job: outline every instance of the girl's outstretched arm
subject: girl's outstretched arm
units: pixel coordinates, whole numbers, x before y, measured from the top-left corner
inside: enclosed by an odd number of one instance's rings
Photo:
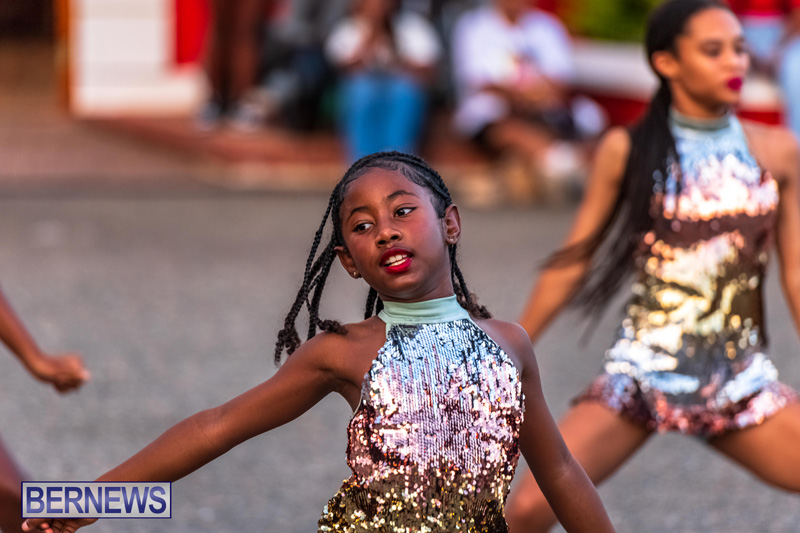
[[[620,127],[609,131],[602,139],[596,153],[584,198],[568,236],[562,245],[562,249],[581,242],[595,234],[603,225],[610,215],[617,199],[630,147],[630,138],[628,132]],[[527,332],[531,340],[535,341],[569,301],[591,262],[591,257],[586,257],[567,265],[552,267],[543,271],[533,289],[519,321]]]
[[[507,350],[511,349],[521,371],[522,386],[525,397],[525,416],[520,432],[520,448],[541,490],[564,529],[571,533],[582,532],[601,533],[614,531],[597,491],[579,463],[574,459],[566,446],[547,406],[542,392],[538,368],[532,347],[523,329],[515,324],[509,324],[506,332]]]
[[[787,130],[778,130],[772,133],[778,137],[772,146],[781,146],[780,157],[776,160],[775,177],[779,182],[780,199],[776,231],[776,246],[779,260],[782,286],[797,332],[800,333],[800,148],[796,139]]]
[[[331,349],[330,334],[321,334],[304,344],[289,358],[272,378],[222,405],[196,414],[178,423],[129,459],[98,478],[97,481],[175,481],[196,470],[246,440],[297,418],[336,388],[339,382],[337,371],[333,366],[337,358]],[[23,529],[30,532],[39,527],[45,531],[70,532],[93,521],[70,520],[53,522],[43,519],[27,520]]]
[[[0,290],[0,339],[21,362],[30,373],[39,380],[50,383],[60,392],[65,392],[80,387],[89,377],[89,373],[83,366],[81,358],[76,354],[49,355],[42,352],[32,337],[13,311],[2,292]]]

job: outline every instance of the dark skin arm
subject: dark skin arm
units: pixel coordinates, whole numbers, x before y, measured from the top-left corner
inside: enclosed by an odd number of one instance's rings
[[[596,153],[584,198],[568,235],[561,247],[564,248],[582,241],[595,233],[610,215],[619,192],[626,161],[630,147],[630,139],[627,131],[621,128],[616,128],[609,131],[601,140]],[[579,282],[591,263],[591,257],[587,257],[582,260],[566,265],[546,269],[542,272],[533,289],[519,321],[534,343],[538,338],[569,302]]]
[[[198,469],[244,441],[291,421],[300,416],[332,391],[339,391],[346,388],[345,382],[353,372],[347,372],[339,365],[348,351],[349,342],[346,336],[322,334],[305,343],[289,358],[272,378],[218,407],[198,413],[176,424],[128,460],[99,477],[96,481],[175,481]],[[26,531],[37,529],[48,532],[67,533],[94,522],[96,520],[78,519],[61,520],[29,519],[22,528]]]
[[[594,486],[580,465],[572,456],[564,442],[548,408],[542,392],[540,378],[535,356],[526,332],[519,325],[495,320],[480,321],[485,331],[497,341],[521,371],[522,389],[525,396],[525,415],[520,431],[520,449],[544,495],[564,529],[571,533],[590,532],[594,533],[613,532],[613,527]]]
[[[76,354],[69,354],[49,355],[41,351],[36,342],[13,311],[2,292],[0,290],[0,339],[35,378],[51,384],[60,392],[65,392],[80,387],[89,377],[89,373],[84,368],[80,357]]]
[[[780,269],[782,287],[796,330],[800,334],[800,147],[797,140],[790,131],[783,128],[771,128],[745,122],[745,130],[750,144],[758,161],[774,175],[779,187],[779,205],[776,226],[776,248]]]
[[[800,151],[796,140],[792,138],[788,145],[786,156],[790,163],[781,175],[780,183],[780,202],[777,226],[776,237],[777,251],[781,274],[781,280],[786,300],[794,322],[796,331],[800,333],[800,201]]]

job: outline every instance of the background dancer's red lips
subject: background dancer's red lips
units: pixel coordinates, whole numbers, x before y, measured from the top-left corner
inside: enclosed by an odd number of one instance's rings
[[[737,91],[739,91],[741,88],[743,84],[743,78],[739,77],[735,77],[737,78],[732,78],[728,80],[727,85],[730,89]]]

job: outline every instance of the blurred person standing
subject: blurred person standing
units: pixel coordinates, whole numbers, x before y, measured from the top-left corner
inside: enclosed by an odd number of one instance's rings
[[[195,117],[197,127],[202,130],[215,129],[223,119],[229,119],[232,125],[238,129],[248,131],[256,129],[261,119],[259,108],[247,99],[255,85],[259,69],[259,48],[260,32],[269,9],[273,13],[289,6],[289,0],[209,0],[211,16],[204,61],[210,87],[210,97]]]
[[[430,22],[420,15],[401,9],[399,0],[353,0],[350,14],[335,26],[326,44],[326,54],[339,72],[339,104],[340,126],[344,136],[349,160],[354,161],[368,154],[388,149],[410,152],[417,152],[428,103],[428,88],[434,77],[442,49],[436,31]]]
[[[325,41],[330,30],[347,12],[351,0],[294,0],[270,20],[261,46],[264,59],[264,73],[254,96],[259,105],[266,120],[274,120],[296,131],[309,131],[326,123],[330,118],[328,97],[334,81],[333,69],[324,52]]]
[[[786,122],[796,135],[800,137],[800,95],[797,90],[800,85],[800,0],[729,0],[731,8],[740,19],[745,37],[749,45],[754,71],[775,79],[780,84],[786,116]]]
[[[534,198],[541,195],[543,187],[554,181],[574,178],[582,173],[584,159],[577,141],[583,137],[597,135],[605,126],[605,119],[597,106],[584,98],[572,100],[569,89],[574,75],[570,38],[563,24],[553,15],[532,7],[530,0],[493,0],[490,4],[467,12],[459,18],[454,29],[452,46],[453,66],[458,103],[454,120],[455,127],[463,135],[498,153],[511,152],[529,163]]]
[[[800,405],[796,391],[782,382],[769,353],[764,287],[773,245],[776,253],[784,295],[796,330],[800,331],[800,148],[789,130],[739,120],[735,114],[750,59],[740,23],[723,0],[665,0],[650,13],[644,42],[649,64],[660,84],[642,118],[630,128],[613,128],[600,140],[586,193],[564,244],[547,260],[519,321],[535,343],[566,306],[575,305],[594,323],[620,291],[628,293],[619,328],[604,356],[599,373],[576,399],[559,424],[566,445],[596,485],[606,480],[656,433],[673,432],[694,437],[775,488],[800,494]],[[534,479],[522,471],[505,509],[511,533],[546,532],[556,521]]]

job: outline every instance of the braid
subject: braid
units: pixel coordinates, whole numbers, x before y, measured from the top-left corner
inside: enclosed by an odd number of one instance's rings
[[[430,190],[435,211],[440,218],[444,217],[448,206],[453,204],[449,191],[440,175],[424,160],[414,155],[398,152],[380,152],[363,157],[351,166],[331,193],[327,207],[313,241],[307,261],[302,284],[284,322],[284,326],[278,334],[274,357],[278,365],[284,350],[290,355],[298,348],[301,342],[296,326],[296,320],[304,305],[309,312],[308,339],[316,335],[318,330],[341,334],[347,333],[344,326],[337,321],[319,319],[319,307],[328,276],[336,256],[335,247],[344,245],[341,223],[341,207],[347,187],[350,183],[375,168],[397,171],[411,181]],[[472,315],[479,318],[490,318],[492,314],[483,306],[478,304],[477,299],[469,290],[457,262],[457,245],[450,245],[451,279],[459,304]],[[375,289],[370,288],[365,307],[365,320],[383,310],[383,302]],[[332,226],[331,236],[321,253],[317,254],[329,218]]]
[[[308,338],[313,337],[316,332],[316,328],[319,321],[319,311],[318,309],[321,293],[327,280],[327,274],[332,264],[333,247],[330,242],[323,251],[317,263],[319,270],[319,276],[315,277],[309,287],[309,292],[306,299],[306,305],[309,311]],[[311,301],[308,300],[308,296],[313,293]]]
[[[344,327],[337,321],[319,319],[319,306],[327,278],[335,258],[335,253],[332,241],[324,253],[330,257],[324,263],[316,280],[314,294],[311,302],[308,307],[309,309],[309,338],[313,337],[316,333],[315,328],[325,331],[341,334],[345,333]]]
[[[322,255],[315,260],[328,218],[334,209],[338,193],[337,186],[332,193],[327,207],[313,241],[306,264],[303,281],[289,312],[284,321],[284,327],[278,332],[274,356],[275,363],[279,365],[284,349],[290,356],[299,346],[301,342],[296,327],[296,319],[304,304],[307,306],[311,317],[309,331],[309,338],[313,337],[318,320],[318,310],[308,302],[308,295],[314,287],[324,283],[335,255],[333,251],[335,244],[332,238],[325,248]],[[315,298],[318,306],[319,298]]]
[[[454,290],[460,305],[468,311],[473,316],[484,319],[492,318],[492,314],[485,306],[478,304],[477,297],[468,288],[465,280],[456,259],[456,244],[450,246],[451,268],[451,277],[453,281]]]
[[[367,319],[377,312],[375,309],[376,300],[378,300],[378,296],[377,292],[374,288],[370,288],[367,299],[366,304],[365,314],[364,318]]]

